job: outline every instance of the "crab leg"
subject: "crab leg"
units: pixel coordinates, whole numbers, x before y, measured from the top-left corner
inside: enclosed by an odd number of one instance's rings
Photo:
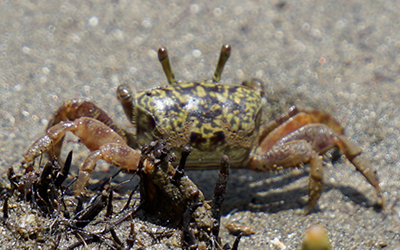
[[[95,119],[87,117],[82,117],[72,121],[58,123],[47,130],[46,134],[35,141],[24,156],[25,159],[23,163],[32,161],[38,156],[46,152],[50,152],[54,145],[58,144],[63,138],[66,132],[70,131],[79,137],[80,141],[90,150],[93,151],[85,160],[80,170],[78,179],[75,185],[74,193],[81,193],[95,167],[97,160],[102,159],[110,163],[122,167],[127,170],[132,171],[136,170],[141,154],[140,150],[135,150],[129,147],[121,136],[103,123]]]
[[[89,117],[97,120],[101,122],[113,130],[119,135],[131,146],[136,144],[135,136],[116,125],[110,117],[102,109],[92,102],[84,99],[72,99],[65,102],[61,105],[57,111],[53,116],[48,125],[46,130],[48,130],[57,124],[61,122],[72,121],[82,117]],[[62,136],[58,141],[53,143],[53,150],[49,151],[49,155],[51,159],[58,158],[60,154],[63,140]]]
[[[284,113],[278,116],[272,121],[266,125],[261,133],[260,142],[262,142],[266,136],[270,134],[270,132],[274,130],[287,121],[296,115],[300,115],[302,118],[297,123],[297,128],[305,125],[311,123],[321,123],[326,125],[339,134],[344,134],[344,129],[336,119],[331,115],[322,111],[314,109],[308,108],[299,108],[293,105]],[[290,132],[295,131],[296,127],[292,125],[292,129]],[[289,131],[286,129],[285,131],[287,135]],[[271,141],[270,139],[266,141]]]
[[[96,162],[100,159],[104,160],[111,164],[122,167],[126,171],[136,171],[140,158],[141,154],[140,150],[135,150],[125,145],[118,144],[114,143],[110,143],[103,146],[98,150],[93,151],[92,153],[87,156],[79,170],[78,179],[74,184],[74,193],[78,195],[82,193],[89,180],[92,173],[96,165]]]
[[[255,157],[254,160],[257,161],[262,161],[265,165],[263,166],[265,170],[275,170],[280,168],[284,168],[297,166],[303,163],[310,163],[310,176],[308,188],[309,200],[308,208],[306,210],[306,215],[316,203],[320,196],[322,191],[323,173],[322,159],[315,150],[313,150],[311,145],[304,140],[295,140],[297,141],[288,142],[275,147],[270,151],[266,154],[260,157]]]
[[[297,166],[301,164],[310,162],[311,169],[309,187],[309,205],[306,211],[309,212],[311,208],[315,205],[322,191],[322,183],[323,175],[322,160],[319,155],[336,146],[340,148],[345,155],[352,163],[363,175],[376,190],[378,195],[378,204],[382,206],[384,205],[381,199],[381,191],[379,187],[379,181],[372,169],[370,164],[361,156],[361,151],[358,146],[346,139],[344,135],[339,134],[325,124],[319,123],[308,123],[309,117],[303,113],[299,113],[288,120],[265,137],[260,145],[253,154],[250,164],[250,168],[261,171],[292,167]]]

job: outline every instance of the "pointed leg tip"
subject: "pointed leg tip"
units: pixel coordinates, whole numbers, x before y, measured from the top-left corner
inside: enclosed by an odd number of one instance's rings
[[[382,197],[378,197],[378,199],[376,203],[376,207],[381,210],[384,210],[386,206],[385,202]]]
[[[308,206],[307,207],[304,212],[304,216],[305,216],[309,215],[312,209],[312,207]]]

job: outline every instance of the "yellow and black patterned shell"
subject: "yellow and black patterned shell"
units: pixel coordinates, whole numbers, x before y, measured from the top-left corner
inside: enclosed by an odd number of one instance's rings
[[[174,84],[149,90],[138,94],[133,122],[136,126],[138,143],[142,146],[153,140],[164,139],[179,156],[183,146],[189,145],[193,148],[186,164],[189,168],[201,165],[201,168],[219,167],[221,157],[225,154],[229,156],[232,167],[240,167],[247,158],[251,149],[258,143],[258,132],[261,115],[261,97],[259,92],[251,88],[240,85],[220,85],[210,82]]]

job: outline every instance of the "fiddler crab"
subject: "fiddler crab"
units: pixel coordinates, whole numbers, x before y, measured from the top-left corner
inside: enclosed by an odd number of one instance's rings
[[[74,185],[75,194],[82,194],[99,158],[120,167],[127,171],[135,171],[140,160],[141,148],[152,141],[164,140],[174,153],[180,154],[184,146],[190,146],[192,151],[186,162],[186,169],[202,169],[219,168],[220,160],[223,155],[227,155],[232,168],[247,168],[257,171],[276,170],[295,167],[310,162],[310,175],[308,187],[309,200],[306,214],[315,205],[322,192],[323,174],[323,162],[322,155],[329,149],[337,147],[376,190],[378,197],[378,205],[383,206],[379,181],[370,164],[362,155],[359,147],[345,137],[343,126],[329,114],[319,110],[292,106],[289,110],[269,121],[268,114],[263,114],[263,105],[268,105],[262,82],[255,79],[243,82],[239,85],[218,85],[224,66],[230,55],[231,49],[230,45],[224,45],[221,50],[219,60],[212,81],[189,82],[181,83],[177,81],[170,65],[167,49],[161,47],[158,51],[158,56],[168,80],[169,85],[136,93],[126,85],[120,85],[117,89],[117,94],[125,113],[135,129],[135,133],[131,133],[115,124],[105,111],[92,102],[84,99],[74,99],[64,102],[53,116],[47,127],[45,135],[36,140],[25,153],[23,163],[28,163],[48,151],[51,158],[59,157],[65,133],[69,131],[75,134],[91,152],[86,158],[79,169],[78,179]]]

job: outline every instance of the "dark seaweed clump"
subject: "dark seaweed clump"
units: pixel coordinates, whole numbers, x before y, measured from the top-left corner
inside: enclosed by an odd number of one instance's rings
[[[116,188],[128,183],[129,181],[115,185],[110,177],[88,197],[73,197],[70,187],[75,180],[68,177],[72,159],[71,151],[63,165],[56,161],[49,161],[44,164],[33,165],[20,169],[9,168],[6,181],[1,183],[3,243],[15,248],[36,249],[82,249],[89,246],[99,249],[138,249],[166,247],[170,249],[237,249],[240,237],[239,235],[232,248],[227,245],[222,245],[219,237],[220,213],[225,193],[226,184],[229,173],[229,161],[226,156],[222,158],[220,173],[215,189],[213,201],[209,203],[205,201],[202,193],[197,187],[184,173],[185,161],[190,151],[187,147],[183,151],[179,165],[175,167],[171,164],[176,158],[161,140],[143,148],[138,170],[134,175],[140,176],[140,187],[136,186],[128,195],[115,192]]]

